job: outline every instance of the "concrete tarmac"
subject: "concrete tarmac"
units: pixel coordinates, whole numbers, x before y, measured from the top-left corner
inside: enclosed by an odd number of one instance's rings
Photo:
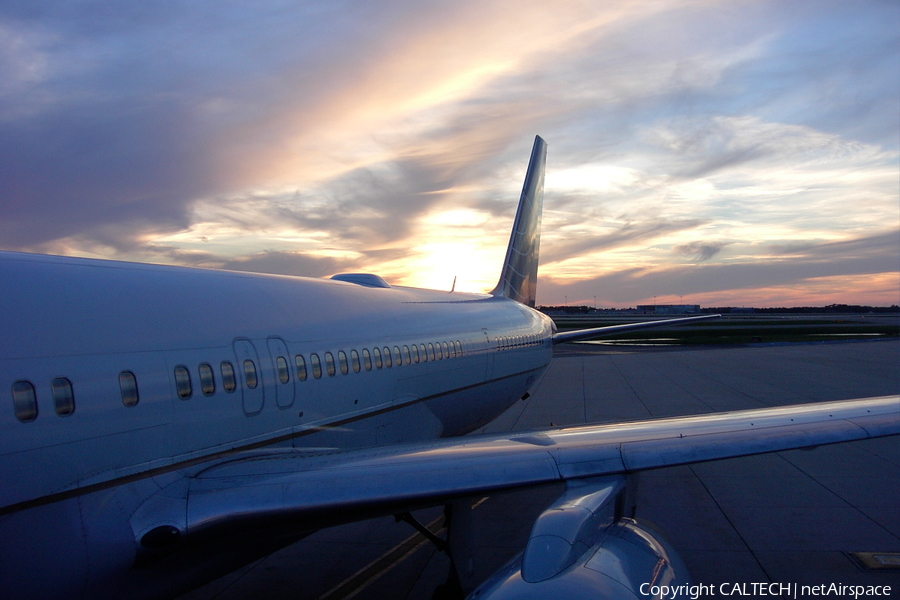
[[[900,569],[869,570],[859,566],[853,552],[900,553],[900,436],[656,470],[640,474],[637,514],[660,527],[685,561],[695,583],[719,584],[766,582],[807,584],[892,585],[895,597],[900,597]],[[535,429],[595,422],[611,422],[893,394],[900,392],[900,340],[837,343],[685,348],[633,348],[591,344],[573,344],[558,346],[556,358],[535,393],[482,430],[488,432]],[[407,524],[382,518],[324,530],[184,596],[180,600],[238,600],[256,598],[306,600],[347,598],[427,600],[447,575],[450,561]],[[534,518],[563,491],[561,484],[478,499],[473,514],[479,536],[475,557],[476,577],[486,578],[523,548]],[[438,508],[418,512],[419,520],[440,533],[442,511]]]

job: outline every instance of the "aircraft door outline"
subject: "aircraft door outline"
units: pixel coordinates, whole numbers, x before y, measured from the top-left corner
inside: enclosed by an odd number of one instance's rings
[[[494,357],[494,349],[492,341],[487,328],[481,328],[484,335],[485,348],[485,352],[484,352],[486,364],[485,377],[485,381],[489,381],[493,377]]]
[[[282,409],[290,408],[294,403],[296,394],[295,389],[295,378],[292,372],[290,354],[283,339],[276,337],[269,337],[266,342],[269,355],[269,360],[275,377],[273,386],[275,393],[276,406]],[[283,365],[278,364],[279,357],[285,361]]]
[[[264,393],[265,383],[263,376],[264,369],[254,345],[249,339],[243,338],[234,339],[233,347],[236,360],[236,372],[241,390],[244,412],[249,416],[259,414],[263,409],[265,397]],[[253,365],[247,365],[248,360]]]

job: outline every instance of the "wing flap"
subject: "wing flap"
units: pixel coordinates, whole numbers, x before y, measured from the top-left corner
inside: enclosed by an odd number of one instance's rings
[[[763,428],[744,426],[741,430],[681,438],[671,438],[648,440],[637,443],[626,443],[622,445],[623,461],[628,471],[633,471],[707,461],[736,456],[742,456],[863,439],[871,437],[863,428],[848,420],[799,424],[790,427],[782,426]]]
[[[191,478],[182,515],[171,515],[172,525],[188,535],[248,521],[285,519],[293,523],[323,519],[348,520],[367,514],[382,514],[412,506],[439,503],[448,499],[556,481],[611,474],[900,434],[900,396],[884,397],[758,409],[606,425],[596,425],[514,434],[473,436],[381,448],[356,450],[311,456],[309,452],[289,451],[231,460],[205,470]],[[132,522],[135,534],[148,530],[149,523]],[[144,515],[158,525],[160,516],[139,511],[136,515]]]

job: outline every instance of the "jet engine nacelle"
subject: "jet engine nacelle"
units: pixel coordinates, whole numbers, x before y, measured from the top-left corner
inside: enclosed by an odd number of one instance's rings
[[[647,522],[621,516],[625,487],[624,478],[618,476],[570,482],[564,495],[539,516],[534,525],[525,551],[480,586],[469,596],[470,600],[485,600],[565,598],[569,600],[625,599],[646,600],[664,597],[673,586],[689,585],[689,576],[680,558],[658,530]]]

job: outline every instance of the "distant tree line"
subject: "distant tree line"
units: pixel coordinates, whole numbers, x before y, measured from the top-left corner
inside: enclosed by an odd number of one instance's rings
[[[805,314],[870,313],[900,313],[900,306],[896,305],[886,306],[876,306],[837,304],[832,304],[822,307],[784,307],[772,308],[738,307],[727,306],[717,307],[707,307],[701,308],[700,312],[708,314],[726,314],[732,312],[774,313]],[[567,305],[563,306],[537,306],[538,310],[547,313],[562,314],[632,314],[638,311],[634,308],[617,309],[613,308],[603,308],[595,309],[589,306],[578,306]]]
[[[863,305],[833,304],[822,307],[796,307],[752,308],[752,312],[761,314],[774,313],[804,314],[808,313],[821,314],[858,313],[895,313],[900,312],[900,306],[896,305],[876,307]],[[744,307],[706,307],[701,309],[701,313],[727,313],[737,308],[739,309]]]

